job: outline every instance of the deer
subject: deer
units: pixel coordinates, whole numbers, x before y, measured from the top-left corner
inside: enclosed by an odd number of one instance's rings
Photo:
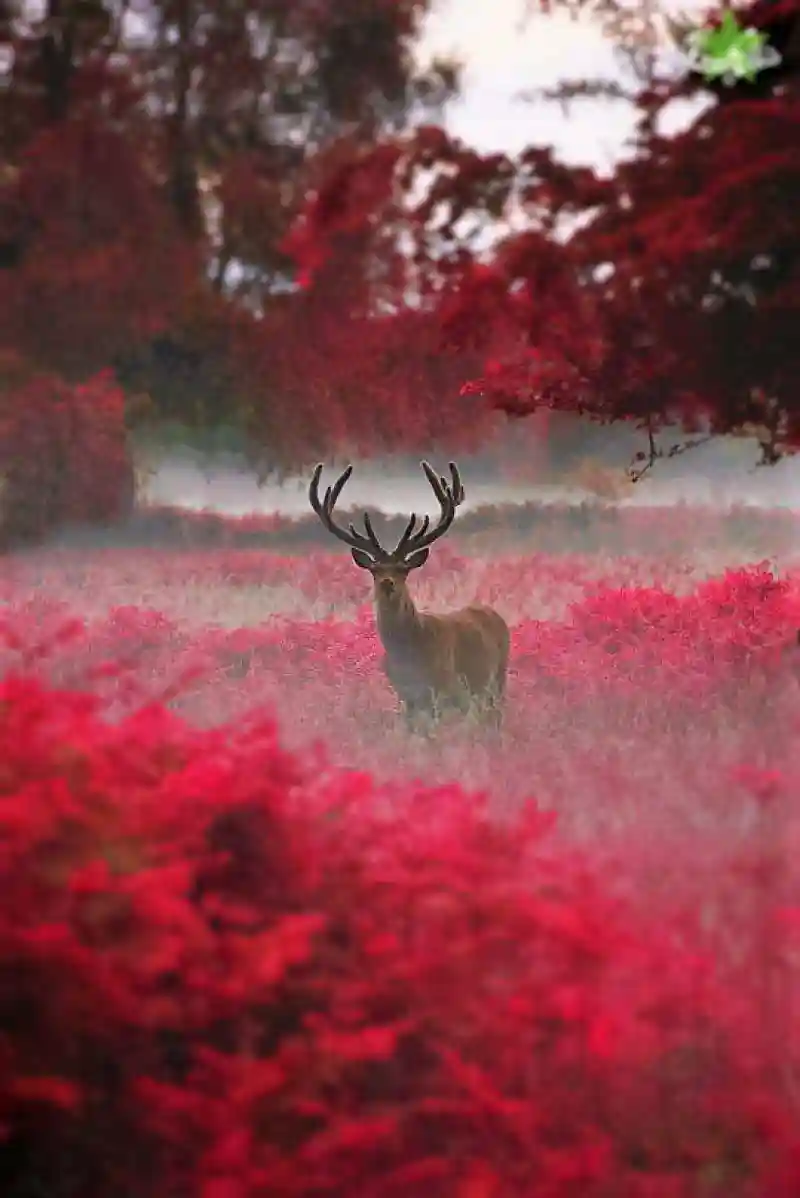
[[[432,728],[446,712],[476,715],[481,724],[501,728],[510,648],[510,629],[497,611],[487,606],[470,606],[444,614],[418,611],[408,587],[409,574],[427,563],[431,545],[449,530],[465,494],[456,463],[449,463],[451,481],[438,475],[427,461],[420,464],[440,506],[439,520],[431,527],[430,517],[419,518],[413,512],[395,548],[389,552],[379,542],[368,513],[363,513],[363,534],[351,522],[346,528],[334,521],[334,510],[354,467],[349,465],[320,500],[319,489],[324,464],[316,465],[309,488],[310,505],[329,533],[350,547],[354,563],[372,575],[376,627],[384,650],[383,671],[398,700],[408,728],[412,733]]]

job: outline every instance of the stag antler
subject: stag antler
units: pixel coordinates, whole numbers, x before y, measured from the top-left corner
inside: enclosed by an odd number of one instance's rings
[[[327,488],[324,499],[319,499],[319,485],[324,465],[320,463],[315,468],[309,488],[309,498],[311,506],[329,532],[349,546],[365,551],[377,561],[386,553],[378,541],[367,514],[364,517],[366,536],[358,532],[352,523],[346,530],[333,521],[333,511],[344,487],[352,474],[353,466],[349,465],[334,484]]]
[[[434,527],[430,529],[430,517],[424,516],[417,529],[417,515],[412,513],[405,529],[394,550],[390,552],[380,545],[367,512],[362,515],[366,534],[361,534],[351,522],[346,529],[334,522],[333,511],[345,485],[353,471],[352,465],[348,466],[336,482],[326,489],[324,500],[319,498],[319,485],[323,468],[321,463],[315,467],[309,489],[310,505],[329,532],[352,548],[366,552],[376,565],[401,564],[412,555],[429,546],[449,529],[454,520],[456,509],[464,500],[465,494],[456,463],[450,462],[451,483],[437,474],[427,462],[423,461],[421,465],[440,505],[440,518]]]

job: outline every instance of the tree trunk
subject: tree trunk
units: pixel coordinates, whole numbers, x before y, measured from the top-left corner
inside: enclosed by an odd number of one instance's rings
[[[194,16],[193,0],[179,0],[177,16],[178,43],[175,76],[175,107],[171,122],[170,151],[170,190],[172,203],[182,230],[191,237],[199,236],[203,230],[197,173],[191,138],[189,105],[192,81],[192,32]]]
[[[54,123],[62,121],[68,115],[70,96],[70,85],[73,72],[74,26],[62,0],[48,0],[47,15],[47,31],[41,42],[41,59],[46,108],[49,120]]]

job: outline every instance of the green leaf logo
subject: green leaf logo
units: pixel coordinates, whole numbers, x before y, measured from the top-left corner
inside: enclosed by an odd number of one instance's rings
[[[692,68],[700,72],[709,82],[719,78],[727,85],[732,85],[742,80],[753,82],[759,71],[777,64],[781,61],[780,55],[767,43],[767,36],[759,31],[740,26],[733,12],[727,8],[720,24],[714,28],[706,28],[693,31],[687,39],[686,52]]]

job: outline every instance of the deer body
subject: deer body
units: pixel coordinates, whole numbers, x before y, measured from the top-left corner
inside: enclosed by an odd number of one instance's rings
[[[373,579],[376,625],[385,652],[384,671],[401,704],[409,727],[417,729],[420,718],[436,717],[450,710],[465,714],[470,710],[498,726],[501,720],[510,645],[509,629],[500,615],[489,607],[471,606],[452,613],[438,614],[417,611],[407,586],[408,573],[426,562],[430,544],[447,530],[464,495],[456,467],[451,463],[452,488],[424,462],[423,467],[443,510],[439,523],[429,533],[427,516],[416,530],[416,518],[413,514],[396,549],[388,554],[377,541],[368,516],[364,517],[366,535],[358,534],[351,523],[347,531],[332,523],[333,506],[353,468],[348,468],[321,503],[317,491],[322,466],[317,467],[310,489],[311,505],[332,533],[350,545],[355,564],[370,571]]]
[[[401,616],[378,597],[376,601],[377,628],[385,651],[384,672],[404,707],[407,718],[454,710],[465,712],[472,708],[498,719],[504,694],[510,642],[508,629],[501,617],[492,609],[475,606],[445,615],[417,612],[409,596]]]

